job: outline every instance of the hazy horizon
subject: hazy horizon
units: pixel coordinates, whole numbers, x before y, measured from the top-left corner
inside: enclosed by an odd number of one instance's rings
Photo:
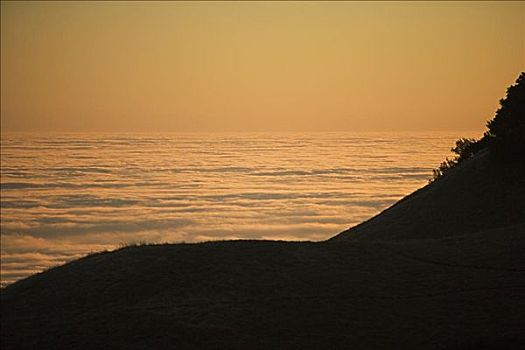
[[[60,132],[169,132],[395,131],[482,130],[498,107],[498,101],[525,66],[525,2],[416,3],[298,2],[132,2],[44,2],[40,3],[2,2],[1,21],[1,131]]]

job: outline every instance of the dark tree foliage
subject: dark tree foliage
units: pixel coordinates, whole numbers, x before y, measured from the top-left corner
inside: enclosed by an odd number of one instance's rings
[[[488,130],[485,134],[488,140],[488,144],[495,155],[507,159],[514,159],[525,156],[525,72],[522,72],[518,78],[515,85],[510,86],[507,90],[507,97],[499,101],[501,106],[497,111],[495,117],[487,123]]]
[[[471,157],[473,155],[478,151],[477,147],[477,140],[473,138],[461,138],[456,141],[456,146],[450,150],[456,154],[457,154],[457,161],[460,162]]]
[[[458,163],[457,159],[450,159],[447,157],[440,165],[437,169],[433,169],[433,178],[430,182],[434,181],[442,177],[449,170],[456,166]]]
[[[438,168],[433,170],[433,181],[445,175],[451,169],[470,157],[483,150],[488,149],[493,156],[500,160],[507,161],[524,161],[525,157],[525,72],[522,72],[515,83],[508,88],[506,98],[500,100],[500,107],[497,111],[495,117],[486,123],[488,129],[480,140],[463,138],[456,141],[456,146],[450,150],[458,156],[452,159],[446,159]]]

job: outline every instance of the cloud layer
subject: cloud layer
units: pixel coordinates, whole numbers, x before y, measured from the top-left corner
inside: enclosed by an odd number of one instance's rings
[[[427,182],[433,168],[446,156],[458,133],[364,134],[360,133],[284,134],[69,134],[51,135],[6,134],[2,136],[1,203],[2,257],[2,283],[7,283],[96,250],[113,249],[122,244],[136,242],[193,242],[211,240],[243,238],[301,240],[323,240],[372,216]]]

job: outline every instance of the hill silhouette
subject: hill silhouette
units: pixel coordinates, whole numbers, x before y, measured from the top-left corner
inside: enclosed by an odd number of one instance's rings
[[[2,349],[279,349],[523,349],[525,345],[525,166],[517,155],[501,163],[489,141],[433,182],[406,197],[377,216],[324,242],[229,241],[188,244],[131,246],[115,251],[94,254],[19,281],[1,291],[1,345]]]
[[[395,240],[439,238],[478,232],[487,229],[503,227],[522,223],[525,218],[525,162],[500,163],[496,161],[486,150],[477,154],[451,170],[446,176],[404,198],[378,215],[332,238],[333,241],[353,239],[374,240]]]

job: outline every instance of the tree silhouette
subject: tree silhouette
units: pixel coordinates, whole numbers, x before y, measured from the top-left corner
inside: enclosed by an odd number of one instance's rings
[[[499,160],[508,161],[523,161],[525,158],[525,72],[521,72],[515,84],[510,86],[507,90],[507,94],[505,98],[500,100],[500,107],[496,112],[495,117],[487,122],[488,129],[480,140],[462,138],[456,141],[456,146],[450,150],[458,155],[452,159],[446,159],[438,168],[433,170],[433,180],[440,178],[457,165],[481,151],[487,149]]]
[[[501,106],[497,111],[495,117],[487,123],[488,130],[485,134],[489,146],[497,156],[507,159],[512,159],[521,156],[525,156],[525,72],[522,72],[518,78],[515,85],[510,86],[507,90],[507,97],[499,101]]]

